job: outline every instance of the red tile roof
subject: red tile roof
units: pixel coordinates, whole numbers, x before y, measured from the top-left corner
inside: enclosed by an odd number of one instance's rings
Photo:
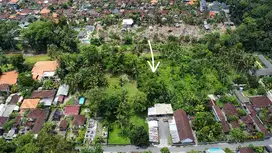
[[[180,140],[182,141],[188,138],[194,141],[194,137],[192,131],[187,115],[185,111],[181,109],[174,111],[174,116],[176,123],[176,124],[178,131]]]
[[[67,115],[78,115],[79,114],[80,106],[78,105],[68,105],[70,106],[65,106],[65,110],[64,114]]]
[[[257,114],[256,110],[251,106],[253,105],[247,104],[246,106],[249,111],[252,116],[253,114],[253,116]]]
[[[222,128],[224,133],[228,133],[230,130],[230,129],[229,125],[227,121],[222,121],[221,124],[222,124]]]
[[[225,121],[225,117],[223,113],[220,108],[216,105],[214,105],[213,108],[215,112],[219,119],[219,121]]]
[[[13,105],[17,105],[17,104],[19,101],[20,96],[16,94],[12,96],[10,101],[9,104]]]
[[[74,116],[73,125],[76,126],[81,126],[85,124],[85,116],[83,115],[76,115]]]
[[[241,118],[241,120],[246,124],[252,124],[253,122],[253,120],[252,120],[250,115],[248,115]]]
[[[264,136],[268,136],[269,134],[267,130],[257,117],[256,115],[254,116],[252,116],[252,118],[255,123],[259,128],[260,130],[264,135]]]
[[[271,102],[268,97],[264,96],[257,96],[255,97],[251,97],[250,100],[255,108],[265,108],[269,106],[270,104],[271,106]]]
[[[52,90],[40,90],[42,91],[35,90],[37,91],[33,91],[31,97],[32,98],[53,98],[55,95],[56,91]]]
[[[35,119],[40,118],[45,120],[46,119],[48,115],[48,111],[41,109],[35,109],[29,112],[31,113],[28,114],[28,118],[30,118]]]
[[[234,128],[239,128],[240,126],[238,121],[231,121],[230,123],[233,129]]]
[[[68,122],[66,120],[62,120],[59,125],[59,126],[60,131],[66,131],[66,130],[68,126]]]
[[[42,128],[44,123],[45,123],[45,120],[41,118],[40,118],[36,119],[36,121],[34,123],[32,130],[33,133],[36,134],[40,132]]]
[[[240,148],[239,151],[241,153],[254,153],[254,150],[252,148],[246,147],[242,147],[244,148]]]
[[[235,106],[231,103],[226,103],[225,105],[224,103],[223,109],[226,115],[231,116],[229,115],[234,115],[238,116],[238,112]]]

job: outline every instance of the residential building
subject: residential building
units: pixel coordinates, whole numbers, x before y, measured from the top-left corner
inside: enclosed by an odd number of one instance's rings
[[[254,131],[255,130],[255,126],[251,116],[249,115],[242,117],[241,120],[246,126],[247,129],[250,133],[250,131]]]
[[[63,84],[59,86],[56,96],[68,96],[69,90],[69,85],[65,84]]]
[[[123,28],[126,28],[124,29],[131,27],[132,27],[133,23],[134,23],[133,19],[123,19],[122,24]]]
[[[41,99],[24,99],[20,107],[21,110],[30,109],[35,109],[37,107],[40,100]]]
[[[223,109],[226,115],[228,116],[232,116],[233,115],[238,116],[238,112],[235,106],[233,106],[235,105],[231,103],[227,103],[223,105]]]
[[[271,103],[270,99],[266,96],[254,96],[256,97],[251,97],[250,100],[252,104],[256,110],[260,110],[260,109],[269,107],[271,104]]]
[[[148,121],[149,135],[149,142],[155,144],[157,144],[159,142],[159,138],[158,125],[158,121],[154,120],[150,121]]]
[[[238,153],[254,153],[254,150],[251,148],[247,147],[243,147],[239,149]]]
[[[181,109],[177,110],[176,110],[174,114],[174,117],[178,131],[180,142],[183,144],[190,144],[195,142],[191,126],[190,125],[189,120],[185,111]]]
[[[224,12],[229,13],[229,5],[228,5],[225,3],[221,3],[217,1],[214,1],[208,5],[208,9],[210,12],[219,13],[222,11]]]
[[[44,124],[48,117],[49,113],[49,109],[35,109],[31,110],[27,117],[28,117],[29,121],[33,123],[33,125],[32,129],[31,129],[34,134],[38,134],[41,130]]]
[[[64,114],[67,115],[78,115],[79,114],[80,106],[78,105],[67,105],[69,106],[65,106],[64,110]]]
[[[148,108],[148,116],[154,117],[158,116],[156,117],[161,116],[172,116],[173,114],[173,110],[171,104],[155,104],[155,106],[153,107]]]
[[[73,127],[76,128],[80,128],[84,126],[85,124],[85,116],[83,115],[74,115],[73,123]]]
[[[40,61],[36,63],[35,64],[32,69],[32,73],[33,79],[38,80],[46,79],[50,78],[54,78],[58,65],[57,61]]]
[[[18,72],[14,70],[15,71],[4,72],[0,77],[0,85],[3,84],[13,85],[17,83],[18,73]]]
[[[63,115],[63,114],[62,110],[57,109],[57,111],[56,109],[53,115],[52,120],[53,121],[60,121],[60,120]]]
[[[257,77],[270,76],[272,75],[272,64],[262,55],[258,55],[258,57],[261,62],[264,66],[264,68],[256,70],[255,70],[252,72],[250,73],[256,75]]]
[[[268,131],[264,126],[262,122],[260,121],[259,117],[255,115],[256,116],[251,116],[258,130],[259,131],[263,133],[265,137],[268,137],[269,136],[269,132]]]
[[[251,104],[246,104],[246,110],[248,113],[249,114],[253,116],[254,116],[258,113],[256,111]]]
[[[175,143],[180,143],[179,135],[175,120],[174,118],[169,120],[168,121],[169,125],[169,129],[172,140],[172,143],[177,144]]]
[[[0,117],[0,129],[3,129],[3,125],[8,121],[8,117]]]
[[[265,149],[268,153],[272,153],[272,145],[267,145],[266,147],[265,145]]]
[[[242,91],[238,91],[237,89],[234,89],[233,92],[237,100],[242,104],[249,103],[250,101],[248,97],[244,95]]]
[[[200,11],[203,12],[207,10],[208,9],[206,0],[200,0]]]
[[[53,90],[35,90],[37,91],[33,91],[31,97],[31,98],[35,99],[33,98],[40,98],[40,103],[42,103],[46,106],[51,106],[54,99],[55,95],[56,92]]]
[[[87,142],[91,143],[94,139],[96,134],[97,126],[97,121],[93,120],[95,119],[90,119],[87,126],[87,130],[86,130],[84,142],[86,143]]]
[[[219,122],[221,122],[223,131],[224,133],[228,133],[230,130],[227,120],[225,116],[221,110],[217,105],[213,105],[212,108],[214,115],[215,115],[215,119]]]
[[[66,121],[65,119],[61,121],[59,125],[59,131],[66,131],[68,126],[68,124],[67,119]]]

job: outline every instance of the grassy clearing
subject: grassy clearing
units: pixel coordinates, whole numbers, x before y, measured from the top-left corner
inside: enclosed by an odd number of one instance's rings
[[[107,76],[106,74],[107,81],[108,79],[109,86],[107,90],[110,92],[115,92],[117,88],[118,89],[124,89],[129,93],[127,93],[129,98],[134,96],[138,91],[136,81],[132,80],[131,80],[123,85],[121,88],[120,83],[120,77],[118,76],[111,76],[109,73]]]
[[[113,127],[112,131],[109,132],[109,136],[108,143],[111,144],[130,144],[130,141],[128,137],[126,136],[122,136],[121,134],[121,130],[118,125],[118,124],[115,123],[113,126]]]
[[[146,121],[146,116],[144,115],[134,115],[130,117],[130,123],[136,126],[144,126],[147,131],[148,129],[148,125]]]
[[[28,64],[34,64],[39,61],[46,61],[50,60],[50,57],[46,55],[37,55],[33,56],[27,56],[23,57],[25,58],[25,63]]]

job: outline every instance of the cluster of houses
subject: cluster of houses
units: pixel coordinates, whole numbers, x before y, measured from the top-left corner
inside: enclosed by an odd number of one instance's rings
[[[268,109],[269,113],[272,113],[271,110],[271,106],[272,102],[270,98],[267,96],[253,96],[248,98],[241,90],[237,90],[235,89],[232,91],[236,98],[239,103],[239,105],[238,106],[230,102],[223,105],[223,107],[219,107],[216,103],[216,99],[211,99],[209,103],[209,106],[213,112],[215,116],[216,121],[220,122],[222,124],[222,128],[224,133],[228,134],[232,128],[239,128],[248,133],[249,133],[250,137],[247,138],[250,139],[259,139],[258,135],[257,137],[257,132],[261,132],[265,138],[266,138],[270,137],[270,133],[266,126],[259,117],[258,114],[262,109]]]
[[[46,122],[49,121],[56,125],[56,131],[65,136],[66,136],[67,131],[72,131],[70,137],[73,139],[77,137],[79,129],[87,127],[84,142],[92,142],[96,134],[97,121],[91,119],[87,122],[85,115],[80,115],[81,107],[86,101],[85,97],[81,97],[77,100],[73,99],[73,103],[65,104],[66,101],[69,100],[69,86],[65,84],[60,85],[57,89],[49,90],[38,89],[33,91],[30,97],[24,97],[19,94],[21,93],[12,93],[11,88],[12,86],[17,84],[18,72],[14,71],[4,72],[0,77],[0,125],[0,136],[7,140],[11,140],[19,134],[25,134],[30,131],[34,134],[38,134]],[[32,79],[42,82],[49,79],[55,81],[59,81],[56,75],[56,70],[59,64],[55,61],[39,61],[33,66],[32,73]],[[12,127],[7,127],[8,125]]]

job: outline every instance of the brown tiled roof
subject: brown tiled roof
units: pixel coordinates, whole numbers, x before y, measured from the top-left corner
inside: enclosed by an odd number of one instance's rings
[[[20,108],[23,109],[32,109],[36,108],[40,100],[41,99],[24,99],[24,102],[23,100],[22,104]]]
[[[269,134],[267,130],[257,117],[256,115],[254,116],[252,116],[252,118],[255,123],[259,128],[260,130],[264,135],[264,136],[268,136],[268,134]]]
[[[42,91],[35,90],[37,91],[33,91],[31,97],[32,98],[53,98],[55,95],[56,91],[52,90],[40,90]]]
[[[188,138],[194,141],[194,137],[192,133],[192,131],[187,115],[185,111],[181,109],[174,111],[174,117],[176,122],[177,130],[178,128],[179,137],[181,141],[186,139]]]
[[[225,117],[220,108],[216,105],[214,105],[213,108],[217,115],[220,121],[225,121]]]
[[[7,84],[12,85],[17,83],[18,73],[18,72],[14,70],[15,71],[4,72],[0,77],[0,84]]]
[[[251,97],[250,99],[252,103],[255,108],[265,108],[269,106],[270,104],[271,106],[271,102],[268,97],[264,96],[258,96],[254,97]]]
[[[33,111],[32,109],[28,115],[28,118],[37,119],[37,118],[46,119],[47,118],[48,112],[47,110],[39,109],[34,109]]]
[[[49,14],[51,11],[47,8],[43,8],[40,12],[40,14]]]
[[[37,118],[34,123],[32,130],[33,133],[36,134],[40,132],[42,128],[44,123],[45,123],[45,120],[41,118]]]
[[[247,104],[246,106],[248,110],[249,110],[251,115],[253,115],[253,116],[257,114],[256,110],[251,106],[253,105]]]
[[[85,116],[83,115],[76,115],[74,116],[73,125],[76,126],[84,125],[85,121]]]
[[[233,129],[234,128],[239,128],[240,126],[238,121],[231,121],[230,123]]]
[[[35,64],[32,69],[33,80],[34,79],[40,80],[44,72],[49,72],[56,71],[56,70],[58,66],[58,65],[57,61],[40,61],[36,63]]]
[[[65,120],[62,120],[60,123],[59,127],[60,131],[66,131],[68,124],[69,123]]]
[[[252,124],[253,122],[253,120],[252,120],[250,115],[248,115],[241,118],[241,120],[246,124]]]
[[[231,103],[226,103],[225,105],[224,103],[223,109],[226,115],[231,116],[229,115],[234,115],[238,116],[238,112],[235,106]]]
[[[239,151],[241,153],[254,153],[254,150],[252,148],[246,147],[242,147],[244,148],[240,148]]]
[[[15,120],[13,124],[14,128],[15,127],[19,126],[21,122],[21,118],[23,118],[21,116],[17,116],[15,119]]]
[[[0,84],[0,91],[10,91],[10,85],[8,84]]]
[[[12,96],[9,104],[13,105],[17,105],[17,103],[19,100],[20,96],[16,94]]]
[[[222,121],[221,124],[222,124],[222,128],[224,133],[228,133],[230,130],[229,125],[227,121]]]
[[[2,126],[8,121],[8,117],[0,117],[0,127],[4,127]]]

